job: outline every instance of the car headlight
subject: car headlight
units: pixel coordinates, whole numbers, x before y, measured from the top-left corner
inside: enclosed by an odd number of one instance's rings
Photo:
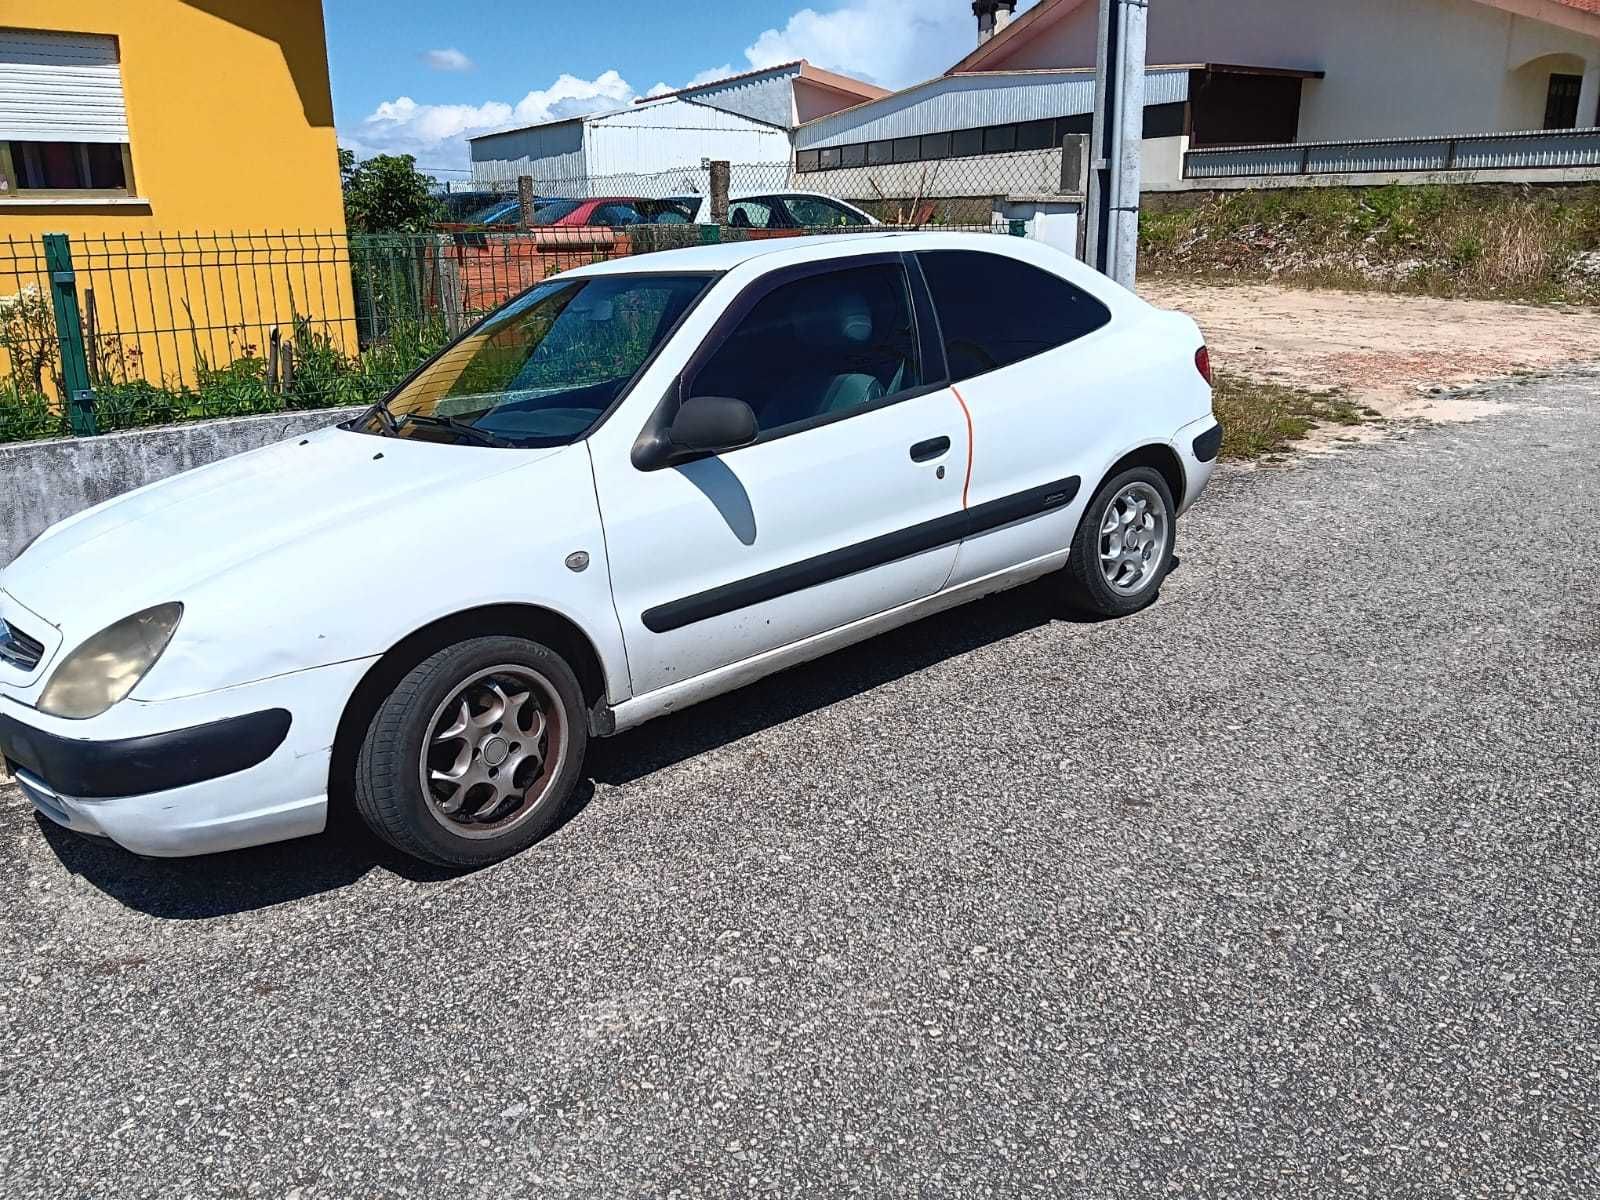
[[[55,670],[37,703],[41,712],[69,719],[88,719],[99,715],[127,696],[159,658],[175,632],[183,612],[181,603],[167,603],[143,611],[116,623],[89,638],[63,660]]]

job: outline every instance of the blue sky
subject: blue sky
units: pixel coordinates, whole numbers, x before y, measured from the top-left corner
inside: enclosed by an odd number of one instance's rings
[[[325,13],[339,141],[360,153],[414,153],[420,165],[465,173],[465,138],[476,133],[624,105],[650,91],[802,57],[818,65],[896,88],[940,73],[976,43],[970,0],[816,0],[808,6],[795,0],[744,0],[728,5],[607,0],[560,4],[545,0],[452,0],[448,4],[397,5],[391,0],[326,0]],[[1035,1],[1021,0],[1019,13]]]

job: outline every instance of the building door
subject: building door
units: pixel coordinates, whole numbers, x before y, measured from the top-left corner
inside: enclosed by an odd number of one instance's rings
[[[1570,129],[1577,127],[1579,106],[1582,87],[1582,75],[1551,74],[1543,128],[1547,130]]]

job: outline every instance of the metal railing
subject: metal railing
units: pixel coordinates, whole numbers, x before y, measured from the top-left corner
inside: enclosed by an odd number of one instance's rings
[[[1298,175],[1507,170],[1600,167],[1600,127],[1591,129],[1445,135],[1441,136],[1237,146],[1188,150],[1184,160],[1184,177],[1188,179]]]

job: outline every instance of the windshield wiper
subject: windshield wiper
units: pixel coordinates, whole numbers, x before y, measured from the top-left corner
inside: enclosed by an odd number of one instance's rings
[[[386,436],[396,436],[398,432],[398,423],[388,407],[388,399],[383,399],[376,403],[372,413],[377,416],[384,429]]]
[[[436,428],[445,429],[467,439],[483,445],[500,448],[511,448],[514,443],[489,432],[452,417],[406,414],[400,418],[400,423],[411,423],[427,428]]]

